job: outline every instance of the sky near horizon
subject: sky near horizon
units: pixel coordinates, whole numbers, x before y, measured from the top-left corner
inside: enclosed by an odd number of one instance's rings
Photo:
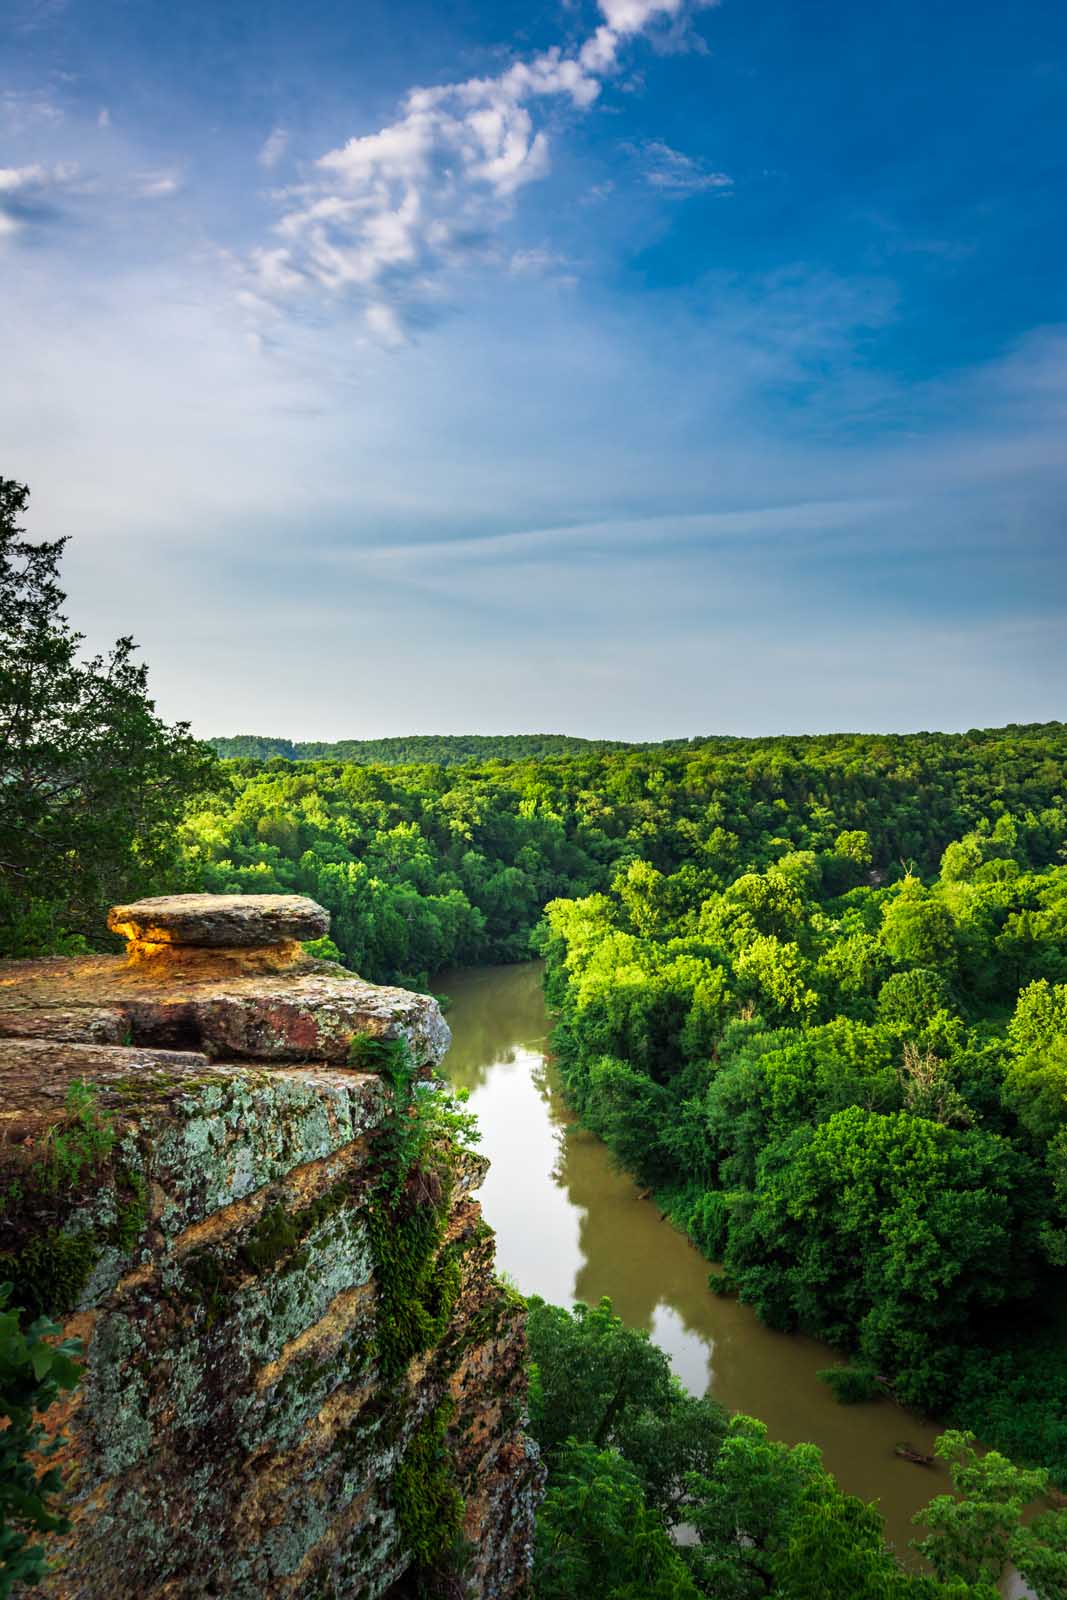
[[[1067,717],[1067,8],[1058,0],[901,0],[893,7],[801,0],[455,0],[187,0],[7,0],[0,26],[0,474],[31,485],[30,536],[72,536],[64,567],[70,614],[94,647],[131,632],[142,647],[160,710],[205,735],[244,732],[323,739],[423,732],[560,731],[617,738],[846,729],[962,728]]]

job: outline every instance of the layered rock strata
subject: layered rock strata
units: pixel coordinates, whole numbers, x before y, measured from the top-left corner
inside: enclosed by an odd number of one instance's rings
[[[485,1164],[470,1155],[458,1162],[437,1257],[452,1286],[433,1342],[387,1380],[382,1373],[382,1303],[374,1245],[378,1136],[392,1114],[392,1091],[376,1073],[349,1067],[354,1039],[406,1040],[415,1063],[430,1072],[446,1050],[449,1032],[432,998],[368,985],[338,967],[291,952],[278,972],[242,967],[242,952],[269,949],[319,926],[326,913],[306,901],[275,919],[172,897],[164,923],[155,908],[117,907],[112,919],[139,945],[170,945],[171,956],[29,962],[0,965],[0,1185],[34,1199],[7,1205],[0,1226],[0,1277],[13,1276],[23,1305],[54,1314],[87,1348],[82,1385],[48,1420],[67,1437],[61,1453],[73,1530],[53,1543],[53,1568],[39,1593],[62,1600],[180,1600],[216,1596],[341,1600],[407,1593],[415,1574],[412,1495],[436,1424],[446,1475],[462,1496],[466,1554],[451,1589],[478,1597],[519,1595],[525,1584],[541,1470],[523,1432],[525,1380],[522,1308],[494,1279],[492,1238],[474,1198]],[[55,1187],[33,1183],[35,1169],[84,1137],[100,1146],[86,1164],[70,1156]],[[206,943],[204,929],[253,929],[245,945]]]

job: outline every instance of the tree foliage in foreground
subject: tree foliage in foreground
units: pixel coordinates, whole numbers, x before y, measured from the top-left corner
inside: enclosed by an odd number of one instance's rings
[[[27,487],[0,477],[0,957],[64,948],[64,935],[99,937],[104,906],[128,893],[145,893],[176,869],[175,828],[188,799],[207,785],[216,763],[212,752],[192,738],[185,723],[168,726],[158,717],[147,693],[147,668],[136,660],[133,640],[123,636],[106,654],[86,659],[81,652],[83,640],[64,616],[58,568],[66,540],[30,543],[19,524],[29,499]]]
[[[536,1600],[691,1600],[699,1594],[713,1600],[985,1600],[997,1600],[997,1585],[1009,1562],[1016,1562],[1040,1600],[1063,1600],[1067,1592],[1067,1513],[1045,1513],[1024,1527],[1022,1510],[1047,1488],[1047,1474],[1018,1468],[995,1453],[979,1458],[969,1435],[950,1432],[939,1443],[939,1453],[953,1463],[954,1494],[940,1495],[914,1520],[930,1531],[916,1546],[934,1568],[931,1576],[904,1567],[887,1545],[878,1509],[840,1490],[813,1444],[790,1446],[769,1439],[765,1425],[741,1414],[729,1419],[716,1403],[687,1395],[671,1374],[667,1358],[642,1332],[625,1327],[605,1299],[596,1308],[577,1304],[571,1313],[535,1298],[529,1301],[529,1335],[533,1374],[530,1427],[545,1454],[550,1483],[539,1514],[534,1580]],[[676,1545],[671,1531],[684,1522],[689,1540]]]
[[[46,1550],[40,1537],[70,1527],[56,1501],[62,1486],[58,1468],[48,1460],[59,1446],[58,1438],[49,1442],[41,1419],[64,1391],[74,1388],[82,1371],[75,1360],[83,1353],[77,1341],[55,1342],[61,1328],[44,1318],[23,1327],[19,1312],[8,1306],[11,1285],[0,1285],[0,1455],[0,1600],[9,1595],[16,1583],[34,1585],[45,1572]]]
[[[931,1531],[916,1545],[938,1575],[961,1574],[968,1582],[996,1584],[1010,1560],[1037,1595],[1058,1600],[1067,1595],[1067,1512],[1043,1512],[1025,1525],[1021,1520],[1024,1510],[1043,1497],[1048,1487],[1047,1471],[1020,1468],[995,1451],[979,1454],[972,1433],[953,1429],[937,1440],[936,1453],[948,1463],[956,1495],[938,1495],[926,1508],[921,1519]]]

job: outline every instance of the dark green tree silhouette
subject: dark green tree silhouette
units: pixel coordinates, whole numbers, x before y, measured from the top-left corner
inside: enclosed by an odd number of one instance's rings
[[[193,738],[186,723],[165,724],[147,694],[147,673],[131,637],[120,638],[107,654],[86,658],[81,653],[83,638],[65,617],[58,570],[66,540],[30,543],[20,525],[30,497],[26,486],[0,477],[0,955],[32,954],[70,947],[70,936],[99,934],[104,904],[130,891],[145,892],[160,881],[174,860],[176,823],[189,797],[211,784],[214,754]]]

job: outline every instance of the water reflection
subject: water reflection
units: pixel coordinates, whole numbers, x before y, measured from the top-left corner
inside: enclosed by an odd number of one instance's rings
[[[563,1304],[609,1295],[627,1324],[648,1330],[669,1356],[679,1377],[693,1393],[709,1390],[729,1408],[761,1416],[777,1439],[816,1441],[843,1488],[880,1503],[890,1538],[903,1553],[912,1534],[911,1515],[948,1482],[941,1468],[917,1468],[894,1455],[894,1444],[906,1440],[928,1451],[938,1431],[886,1401],[848,1408],[837,1404],[815,1374],[837,1358],[816,1341],[768,1331],[744,1306],[713,1296],[707,1288],[708,1263],[613,1164],[604,1144],[575,1125],[543,1053],[549,1022],[542,999],[540,963],[441,974],[434,987],[450,997],[453,1044],[444,1066],[454,1083],[468,1087],[483,1131],[482,1148],[492,1163],[482,1194],[485,1216],[497,1232],[497,1260],[523,1290]]]

